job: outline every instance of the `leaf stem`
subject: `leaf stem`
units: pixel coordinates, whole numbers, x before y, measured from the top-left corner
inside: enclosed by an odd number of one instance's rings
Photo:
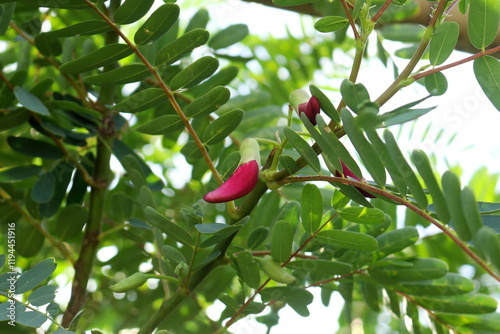
[[[41,234],[51,243],[51,245],[58,249],[65,258],[67,260],[73,265],[76,263],[74,256],[65,244],[57,240],[49,233],[45,230],[40,222],[36,220],[17,203],[11,197],[4,189],[0,188],[0,196],[5,200],[29,223]]]
[[[392,2],[394,0],[386,0],[384,4],[382,6],[373,17],[372,20],[373,23],[377,22],[382,15],[387,9]]]
[[[443,13],[446,7],[447,0],[440,0],[437,8],[428,25],[419,45],[417,49],[406,66],[403,70],[394,81],[375,101],[379,106],[383,105],[403,87],[409,84],[406,81],[420,60],[424,53],[430,41],[434,27],[436,24],[438,19]]]
[[[344,8],[345,12],[350,24],[354,34],[354,36],[356,40],[360,39],[360,35],[358,31],[353,18],[349,9],[349,7],[346,1],[347,0],[340,0]]]
[[[500,46],[498,46],[478,53],[465,58],[455,62],[453,62],[449,64],[434,68],[430,70],[416,74],[411,78],[415,81],[427,76],[447,69],[452,68],[457,66],[487,55],[493,54],[497,52],[500,52]]]

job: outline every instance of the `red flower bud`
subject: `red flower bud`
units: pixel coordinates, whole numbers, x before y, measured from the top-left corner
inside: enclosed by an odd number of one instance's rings
[[[216,189],[208,193],[204,196],[204,200],[211,203],[218,203],[231,201],[242,197],[249,193],[256,186],[259,175],[259,166],[256,160],[252,160],[239,166],[231,176],[221,185]]]
[[[349,177],[354,179],[358,181],[363,181],[355,175],[344,163],[345,162],[340,161],[342,166],[342,173],[343,173],[345,177]],[[377,197],[373,195],[366,191],[360,188],[356,187],[355,188],[364,196],[370,198],[375,198]],[[335,173],[337,177],[342,177],[342,176],[339,171],[335,171],[337,172]]]
[[[301,89],[296,89],[290,96],[290,103],[300,116],[304,112],[306,116],[313,125],[317,125],[316,119],[316,115],[320,113],[320,104],[318,99],[314,96],[310,97],[310,95],[305,91]]]

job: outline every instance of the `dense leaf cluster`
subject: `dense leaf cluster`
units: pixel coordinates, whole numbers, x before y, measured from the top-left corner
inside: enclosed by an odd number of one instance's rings
[[[414,2],[369,0],[324,2],[308,0],[274,0],[275,5],[288,6],[312,3],[325,9],[325,16],[314,23],[315,32],[281,39],[251,36],[246,25],[238,24],[208,32],[209,12],[204,8],[187,18],[176,1],[132,0],[0,0],[0,32],[5,50],[0,55],[0,219],[2,233],[0,257],[0,332],[27,333],[42,327],[53,333],[78,333],[94,327],[94,332],[116,333],[123,328],[139,328],[139,333],[152,333],[156,328],[182,333],[221,333],[247,314],[258,314],[257,321],[271,328],[280,322],[279,310],[287,305],[303,317],[310,315],[311,287],[321,287],[321,302],[327,307],[334,293],[344,300],[339,326],[348,331],[355,319],[362,319],[366,333],[374,333],[380,315],[391,313],[390,329],[400,332],[500,333],[497,295],[500,278],[500,204],[494,188],[498,177],[479,170],[470,185],[463,187],[456,169],[438,173],[427,153],[416,149],[408,157],[390,128],[414,120],[435,108],[416,108],[419,103],[446,92],[447,82],[442,70],[454,49],[460,32],[458,24],[445,21],[447,10],[459,1],[438,0],[428,27],[393,22],[412,15]],[[496,0],[461,0],[460,9],[469,15],[469,39],[479,52],[472,57],[476,79],[493,105],[500,110],[500,62],[491,56],[499,47],[487,49],[496,36],[500,19],[500,6]],[[240,162],[239,144],[246,138],[258,139],[264,163],[256,187],[241,199],[223,204],[209,204],[201,199],[231,175]],[[357,79],[368,43],[377,43],[377,57],[395,72],[394,83],[376,98]],[[289,93],[305,86],[318,101],[323,112],[313,120],[287,107]],[[352,64],[343,64],[333,80],[338,100],[331,97],[329,88],[311,84],[318,70],[327,78],[333,52],[352,54]],[[430,94],[392,110],[384,110],[384,105],[397,91],[418,80]],[[210,319],[204,311],[217,301],[226,306],[218,319]],[[385,39],[409,44],[392,56],[384,47]],[[71,285],[71,299],[57,298],[65,283]],[[408,58],[407,66],[399,70],[390,57]],[[428,50],[427,65],[415,69]],[[231,53],[238,44],[247,55]],[[424,229],[432,224],[439,232]]]

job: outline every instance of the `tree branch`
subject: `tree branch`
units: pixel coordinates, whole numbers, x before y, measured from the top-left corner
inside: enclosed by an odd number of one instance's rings
[[[458,23],[460,28],[460,34],[455,50],[476,54],[479,50],[473,47],[469,40],[467,30],[467,16],[460,13],[458,6],[454,6],[449,13],[449,17],[445,20]],[[297,6],[290,6],[284,7],[275,5],[271,0],[244,0],[242,1],[258,3],[267,6],[281,9],[303,14],[320,17],[325,15],[316,8],[315,3]],[[416,11],[415,15],[400,22],[401,23],[414,23],[426,26],[428,23],[434,3],[426,0],[411,0],[417,3],[419,10]],[[493,48],[499,46],[500,46],[500,27],[497,36],[493,43],[489,47]],[[497,53],[493,56],[500,58],[500,54]]]

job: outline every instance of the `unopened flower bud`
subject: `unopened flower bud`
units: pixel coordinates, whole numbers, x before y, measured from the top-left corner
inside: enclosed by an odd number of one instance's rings
[[[208,193],[204,196],[204,200],[211,203],[218,203],[231,201],[240,198],[244,196],[254,189],[258,181],[260,165],[260,159],[259,146],[256,140],[251,138],[241,141],[240,150],[241,157],[240,164],[230,177],[221,185],[216,189]]]
[[[144,284],[148,279],[148,275],[140,272],[136,272],[130,276],[118,282],[110,287],[110,288],[113,292],[120,293],[126,292],[130,290],[138,288]]]
[[[341,162],[342,168],[342,172],[345,177],[349,177],[354,179],[358,181],[362,181],[362,179],[361,179],[354,174],[345,164],[342,160]],[[370,198],[374,198],[377,197],[373,195],[366,191],[360,188],[356,187],[355,188],[364,196]],[[342,175],[339,171],[335,171],[337,172],[335,173],[337,177],[342,177]]]
[[[320,104],[318,99],[314,96],[311,97],[306,91],[301,89],[297,89],[290,95],[289,100],[290,104],[297,112],[299,116],[304,112],[306,116],[313,125],[317,124],[316,120],[316,116],[320,113]]]

